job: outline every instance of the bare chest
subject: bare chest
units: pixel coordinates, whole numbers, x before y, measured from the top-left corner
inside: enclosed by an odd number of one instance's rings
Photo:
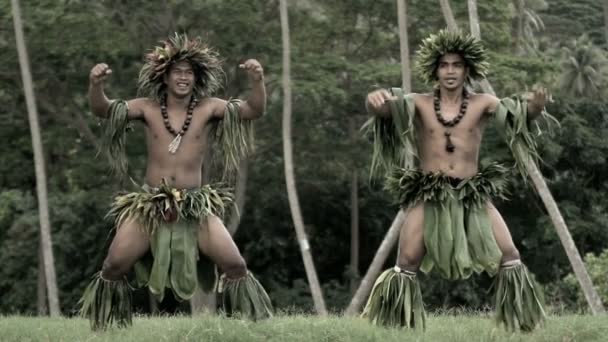
[[[471,101],[464,112],[463,116],[458,120],[457,118],[461,110],[460,105],[441,105],[439,113],[435,110],[432,101],[427,101],[417,106],[418,112],[418,123],[426,135],[442,135],[446,132],[456,135],[468,135],[481,136],[485,123],[485,111],[482,105]],[[452,121],[457,122],[453,125],[447,125],[441,122],[441,118],[445,121]]]
[[[148,144],[148,148],[154,150],[158,148],[164,148],[173,142],[177,135],[181,135],[180,142],[180,150],[184,149],[197,151],[204,146],[207,140],[211,123],[211,113],[202,109],[195,109],[192,114],[191,118],[189,118],[186,111],[178,112],[168,112],[166,119],[162,114],[160,108],[156,108],[146,113],[146,136]]]

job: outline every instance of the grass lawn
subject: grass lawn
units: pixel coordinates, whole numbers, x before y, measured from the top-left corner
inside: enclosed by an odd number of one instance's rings
[[[0,316],[0,341],[109,341],[113,342],[130,341],[302,341],[400,341],[447,341],[451,342],[466,341],[538,341],[557,342],[580,341],[608,341],[608,315],[598,316],[570,315],[562,316],[550,316],[544,328],[528,333],[509,333],[495,326],[491,318],[483,315],[429,315],[427,322],[427,329],[425,333],[398,329],[388,329],[376,327],[361,319],[335,316],[322,317],[298,315],[283,315],[259,322],[244,321],[209,315],[164,317],[136,317],[133,327],[126,329],[113,329],[100,333],[90,332],[88,321],[78,318],[59,318],[55,319],[18,316]]]

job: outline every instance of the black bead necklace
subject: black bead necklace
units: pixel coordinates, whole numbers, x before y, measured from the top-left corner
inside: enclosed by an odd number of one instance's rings
[[[436,116],[438,120],[444,127],[448,128],[453,127],[459,123],[466,113],[469,99],[470,95],[466,89],[467,88],[463,88],[463,97],[458,115],[450,120],[446,120],[443,116],[441,112],[440,105],[440,90],[436,89],[434,93],[434,107]],[[446,138],[446,151],[450,153],[454,152],[455,148],[451,140],[451,133],[448,129],[443,133]]]
[[[175,154],[181,142],[182,137],[187,131],[189,127],[192,120],[193,111],[199,101],[192,95],[187,110],[186,118],[179,132],[173,129],[170,123],[167,110],[166,100],[166,96],[161,99],[160,106],[164,124],[167,130],[175,137],[169,145],[168,150],[171,154]]]

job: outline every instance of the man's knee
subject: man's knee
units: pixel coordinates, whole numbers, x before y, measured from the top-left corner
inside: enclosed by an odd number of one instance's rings
[[[399,256],[397,265],[402,269],[413,272],[416,272],[419,268],[422,261],[423,255],[418,255],[414,253],[410,253],[402,251]]]
[[[244,277],[247,273],[247,266],[245,261],[241,256],[240,258],[225,264],[221,267],[223,272],[228,278],[232,279],[236,279]]]
[[[511,246],[502,252],[502,256],[501,261],[503,263],[520,259],[520,254],[518,250],[515,246]]]
[[[122,263],[112,258],[107,257],[104,261],[102,268],[101,277],[104,279],[113,281],[122,279],[122,278],[128,271],[127,267]]]

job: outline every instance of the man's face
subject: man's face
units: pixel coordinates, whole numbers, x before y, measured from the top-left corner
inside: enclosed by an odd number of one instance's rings
[[[164,79],[168,92],[179,98],[189,96],[192,94],[195,81],[195,77],[193,69],[190,63],[186,61],[181,61],[174,64],[170,67],[169,72],[165,75]]]
[[[449,90],[456,89],[464,84],[465,82],[468,70],[467,69],[463,58],[459,54],[453,53],[448,53],[440,58],[437,73],[438,80],[441,87]]]

